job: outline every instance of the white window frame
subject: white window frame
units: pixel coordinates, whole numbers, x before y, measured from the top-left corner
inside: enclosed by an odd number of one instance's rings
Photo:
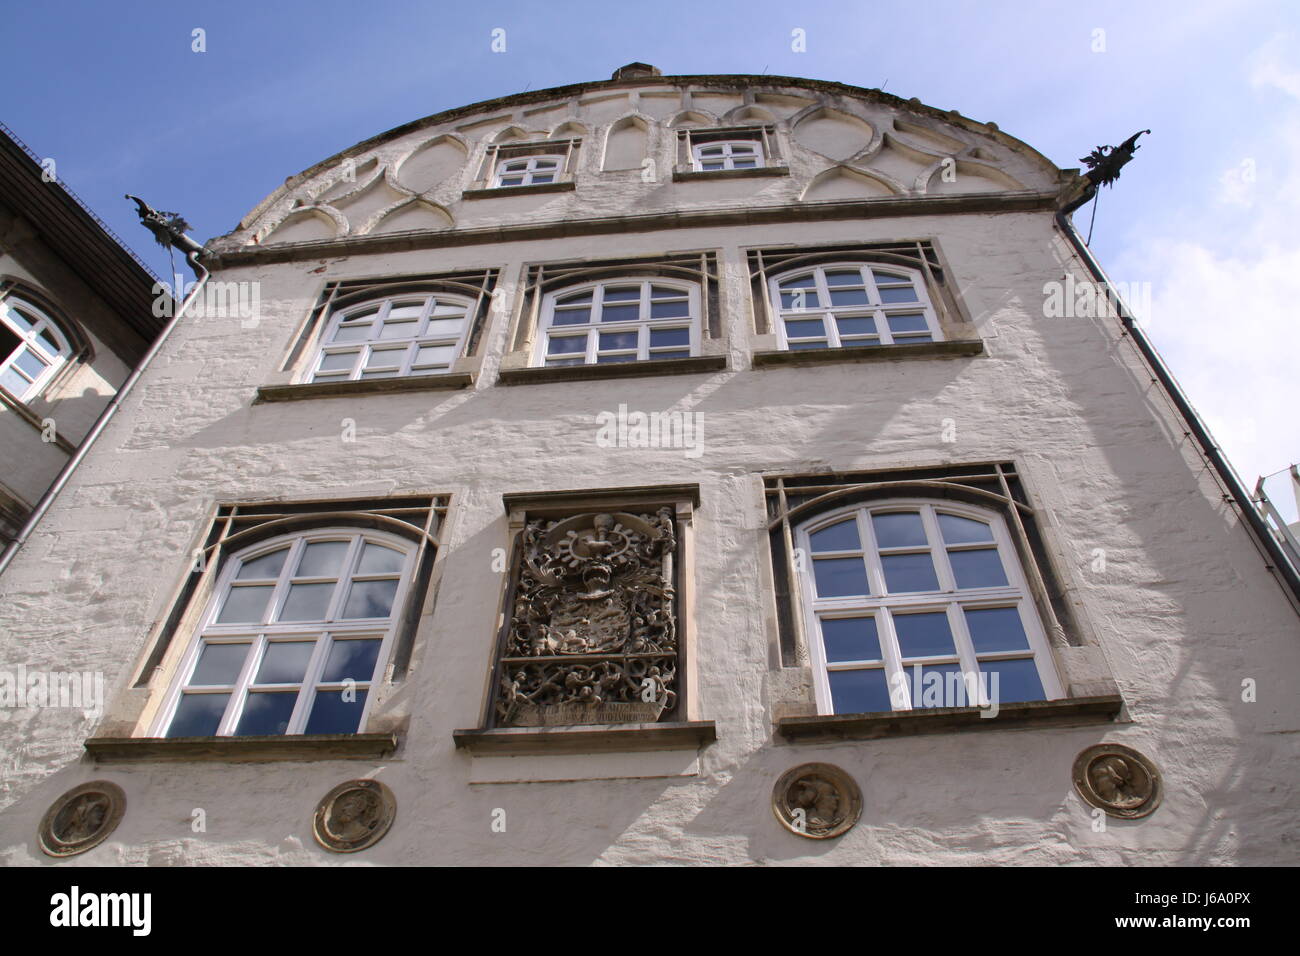
[[[55,320],[43,309],[20,295],[11,294],[0,297],[0,322],[21,341],[19,345],[0,358],[0,387],[24,404],[39,396],[58,372],[72,357],[72,349],[66,335]],[[34,377],[17,363],[24,353],[30,353],[45,367]],[[18,308],[36,320],[29,329],[24,330],[19,320],[10,311]],[[16,391],[3,383],[12,376],[25,383],[21,391]],[[58,351],[52,351],[41,338],[42,333],[48,333],[56,342]]]
[[[1041,620],[1004,519],[998,513],[972,506],[920,497],[855,504],[806,520],[796,527],[796,546],[803,557],[800,584],[805,632],[813,668],[814,688],[819,714],[835,715],[829,671],[883,669],[893,711],[924,710],[912,707],[913,665],[960,664],[962,673],[979,672],[978,661],[1023,659],[1032,655],[1047,701],[1065,697]],[[884,554],[929,551],[939,585],[939,591],[888,594],[885,589],[883,566],[870,516],[879,513],[920,511],[928,545],[886,549]],[[847,515],[855,515],[870,595],[819,598],[815,586],[811,534],[844,520]],[[936,517],[940,512],[989,524],[1007,581],[1005,586],[958,589],[948,557],[948,551],[987,548],[989,544],[945,545]],[[873,616],[882,655],[881,662],[827,662],[820,619]],[[903,659],[893,623],[894,612],[938,612],[946,615],[956,654]],[[963,610],[1016,607],[1030,649],[976,653]],[[855,557],[857,552],[817,552],[818,557]]]
[[[701,325],[701,288],[699,284],[683,280],[640,276],[626,276],[606,279],[565,287],[546,294],[542,304],[540,330],[533,358],[534,366],[546,366],[552,338],[568,337],[585,332],[587,344],[583,353],[564,353],[566,358],[582,358],[581,362],[553,362],[551,366],[607,364],[598,362],[598,358],[604,355],[636,355],[628,361],[643,361],[656,358],[663,353],[684,351],[681,345],[651,348],[651,330],[689,328],[689,356],[700,355]],[[602,323],[605,290],[609,287],[640,286],[638,319]],[[553,326],[560,299],[580,294],[592,290],[591,320],[584,324]],[[684,317],[651,318],[651,287],[664,287],[678,290],[687,300],[688,315]],[[601,333],[627,332],[636,330],[638,334],[637,349],[601,349],[600,344]],[[625,305],[631,300],[616,300],[614,304]]]
[[[745,169],[766,167],[767,162],[761,138],[748,139],[740,138],[728,140],[706,140],[696,143],[692,142],[691,157],[693,170],[701,172],[716,172],[740,168]],[[706,160],[701,154],[704,149],[721,147],[723,151],[719,157],[710,157]],[[737,158],[752,159],[756,161],[753,167],[738,167],[733,164]],[[706,170],[703,163],[707,162],[722,162],[721,168],[717,170]],[[738,156],[735,152],[736,147],[744,147],[747,152]]]
[[[507,157],[501,159],[497,162],[491,188],[519,188],[532,185],[544,185],[535,181],[538,176],[548,175],[551,177],[547,184],[560,182],[568,158],[563,154],[541,154],[534,155]],[[507,176],[520,176],[523,182],[517,183],[503,184],[502,180]],[[509,171],[506,167],[521,163],[525,164],[522,171]],[[542,163],[550,164],[543,167]]]
[[[447,374],[453,370],[456,362],[463,354],[470,331],[475,321],[476,303],[467,296],[418,291],[355,303],[334,311],[326,324],[303,378],[304,383],[351,381]],[[394,305],[404,305],[420,299],[424,300],[415,324],[415,333],[409,336],[390,338],[379,337]],[[333,341],[341,328],[377,308],[378,312],[369,319],[372,333],[369,337],[348,342]],[[421,347],[449,347],[453,349],[451,360],[443,367],[441,363],[422,365],[418,360]],[[429,331],[431,322],[453,318],[458,314],[462,316],[461,328],[454,336],[434,334]],[[323,370],[321,366],[328,355],[350,354],[355,355],[350,369]],[[393,352],[394,363],[367,368],[374,352]],[[463,312],[438,314],[441,306],[463,306]]]
[[[925,336],[935,343],[945,340],[923,276],[919,271],[900,266],[858,261],[849,261],[808,266],[785,271],[769,279],[768,287],[780,349],[793,350],[802,342],[826,341],[828,349],[869,345],[892,345],[923,341]],[[841,289],[865,289],[868,299],[866,304],[833,306],[826,273],[859,271],[862,285],[833,287]],[[785,307],[780,284],[811,275],[817,296],[817,307]],[[786,320],[822,319],[824,333],[820,336],[794,337],[794,345],[786,329]],[[847,338],[841,335],[837,320],[841,318],[872,318],[875,325],[875,335],[856,334]],[[927,329],[911,332],[891,332],[888,320],[890,316],[923,314]],[[901,288],[909,283],[917,295],[916,302],[883,302],[882,289]],[[892,283],[882,281],[882,276],[897,279]]]
[[[236,552],[225,561],[219,577],[151,728],[151,736],[165,737],[185,691],[231,695],[216,732],[217,737],[234,736],[250,692],[298,686],[296,703],[284,736],[303,735],[318,691],[342,690],[345,684],[320,680],[334,642],[351,638],[380,638],[374,672],[367,681],[355,680],[351,686],[367,694],[355,733],[363,733],[375,699],[374,689],[382,681],[412,582],[417,546],[406,538],[378,531],[343,527],[314,529],[283,535]],[[323,541],[348,541],[349,547],[340,566],[336,582],[325,621],[276,622],[292,583],[315,583],[315,578],[292,580],[305,545]],[[343,620],[339,618],[354,580],[391,579],[395,573],[360,575],[356,569],[366,542],[398,550],[404,556],[389,617]],[[277,577],[260,623],[219,624],[216,620],[242,565],[287,546],[289,551]],[[270,642],[315,640],[316,644],[302,680],[296,684],[260,685],[253,682]],[[206,645],[248,643],[250,647],[233,685],[208,685],[196,691],[186,686]]]

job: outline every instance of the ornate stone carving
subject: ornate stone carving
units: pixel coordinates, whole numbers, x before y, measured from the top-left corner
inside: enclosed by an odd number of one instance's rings
[[[1073,781],[1076,790],[1085,802],[1116,818],[1133,819],[1145,817],[1156,809],[1162,799],[1162,782],[1160,772],[1148,758],[1133,749],[1118,744],[1102,743],[1085,749],[1077,757],[1073,766]]]
[[[855,780],[839,767],[822,763],[808,763],[793,768],[782,775],[773,789],[772,802],[774,813],[783,826],[798,835],[814,839],[826,839],[840,836],[856,824],[861,814],[862,806],[861,792]]]
[[[50,856],[65,857],[86,852],[99,844],[112,833],[124,815],[126,803],[125,792],[116,784],[106,781],[92,781],[69,790],[51,805],[43,817],[38,832],[41,849]]]
[[[390,790],[378,780],[359,779],[346,782],[335,787],[318,803],[313,820],[313,833],[318,843],[325,849],[341,853],[355,852],[376,844],[388,831],[395,817],[396,801]]]
[[[528,522],[522,533],[522,560],[512,614],[500,663],[496,713],[499,726],[518,726],[655,721],[674,707],[678,650],[673,563],[676,546],[673,510],[664,506],[656,514],[588,513],[556,521],[541,519]]]

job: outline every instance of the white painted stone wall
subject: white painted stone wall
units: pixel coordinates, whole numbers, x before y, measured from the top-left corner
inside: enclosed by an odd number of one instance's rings
[[[0,863],[41,863],[34,833],[48,804],[76,784],[103,777],[124,787],[129,808],[117,832],[78,863],[332,864],[845,863],[868,864],[1272,864],[1297,862],[1298,619],[1114,319],[1044,319],[1043,283],[1069,273],[1086,278],[1046,211],[888,217],[646,231],[354,255],[324,254],[221,270],[216,279],[260,282],[262,314],[255,328],[230,320],[184,321],[0,585],[0,659],[5,667],[103,671],[111,700],[102,723],[65,710],[0,710]],[[772,712],[781,684],[760,474],[879,469],[1011,459],[1019,465],[1093,645],[1068,652],[1113,677],[1128,705],[1120,723],[1068,729],[1001,730],[798,747],[773,741]],[[384,721],[410,720],[399,754],[379,762],[92,764],[81,745],[95,731],[145,733],[130,722],[163,687],[128,689],[218,502],[411,494],[451,493],[435,602],[420,620],[410,675],[381,694]],[[509,546],[502,493],[698,482],[692,625],[698,655],[697,718],[716,720],[719,740],[701,752],[474,758],[454,749],[451,732],[479,722],[504,579],[492,570],[493,549]],[[505,387],[496,384],[524,263],[717,249],[724,274],[720,304],[729,370],[705,374]],[[815,245],[934,238],[987,350],[983,356],[753,370],[753,311],[742,249],[778,244]],[[484,359],[475,388],[251,405],[257,387],[276,379],[300,325],[328,280],[500,267],[505,290],[484,334]],[[742,188],[715,198],[704,184],[607,183],[588,165],[575,191],[515,211],[506,199],[457,202],[433,187],[458,227],[635,212],[654,202],[707,207],[752,201]],[[1069,778],[1074,755],[1100,740],[1136,746],[1163,770],[1166,798],[1152,817],[1096,831]],[[785,769],[812,760],[839,764],[862,785],[862,822],[837,841],[808,841],[781,830],[770,810],[771,786]],[[338,782],[375,775],[397,795],[397,822],[379,844],[353,857],[326,854],[310,838],[314,804]],[[691,410],[703,415],[705,452],[598,448],[596,416],[623,403],[644,411]],[[982,133],[1021,185],[1050,189],[1058,175],[1030,150]],[[284,218],[298,189],[314,190],[327,174],[274,196],[222,247],[240,249]],[[598,130],[627,112],[593,93],[585,112],[563,103],[524,128],[546,131],[573,116]],[[793,159],[789,178],[747,181],[792,203],[833,162]],[[446,131],[435,124],[373,147],[386,161]],[[682,101],[655,103],[653,84],[640,93],[641,112],[659,121],[677,113]],[[527,121],[521,110],[500,109],[476,136]],[[193,809],[206,810],[207,833],[191,832]],[[1242,702],[1242,680],[1257,681],[1257,703]],[[342,442],[343,418],[356,421],[356,442]],[[493,810],[505,810],[506,833],[492,832]],[[1106,549],[1106,571],[1091,570],[1095,548]],[[956,422],[956,442],[942,441],[943,419]],[[964,125],[947,129],[952,139],[975,137]],[[932,115],[911,122],[941,135]]]

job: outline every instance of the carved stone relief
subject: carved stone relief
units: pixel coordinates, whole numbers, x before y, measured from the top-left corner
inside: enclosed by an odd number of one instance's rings
[[[83,853],[98,845],[112,833],[124,815],[126,802],[125,794],[119,786],[107,781],[93,781],[73,788],[54,802],[43,817],[38,832],[41,849],[48,855],[62,857]]]
[[[588,513],[556,521],[541,519],[528,522],[522,533],[522,559],[511,618],[500,663],[496,715],[500,726],[529,726],[656,721],[675,706],[678,653],[673,563],[676,546],[673,510],[666,507],[654,514]]]
[[[839,767],[822,763],[808,763],[793,768],[782,775],[773,789],[772,802],[774,813],[783,826],[795,834],[812,839],[826,839],[840,836],[854,826],[860,817],[862,808],[862,794],[855,780]]]
[[[396,803],[392,792],[378,780],[359,779],[346,782],[334,788],[318,803],[313,820],[313,833],[318,843],[325,849],[341,853],[355,852],[376,844],[388,831],[395,817]]]
[[[1103,743],[1087,748],[1079,754],[1073,765],[1073,778],[1075,789],[1085,802],[1116,818],[1135,819],[1147,816],[1156,809],[1162,799],[1162,782],[1160,772],[1148,758],[1133,749],[1117,744]]]

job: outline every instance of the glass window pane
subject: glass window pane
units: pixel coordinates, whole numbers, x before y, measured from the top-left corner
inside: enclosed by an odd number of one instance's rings
[[[638,342],[638,332],[634,330],[622,332],[601,332],[599,340],[599,350],[613,350],[636,349]]]
[[[349,680],[358,683],[369,683],[373,678],[377,659],[381,643],[381,639],[354,639],[350,640],[335,640],[332,644],[326,664],[321,676],[321,683],[338,682]]]
[[[886,272],[873,270],[872,274],[874,279],[878,285],[896,285],[902,283],[911,283],[911,277],[904,275],[891,274]]]
[[[733,168],[739,169],[752,168],[756,168],[757,162],[751,159],[735,159],[732,164]]]
[[[786,336],[795,338],[812,337],[821,337],[825,335],[824,321],[819,318],[816,319],[785,320]]]
[[[15,359],[15,364],[33,379],[39,377],[47,367],[47,363],[28,348],[24,348]]]
[[[687,291],[673,287],[661,286],[651,286],[651,299],[679,298],[685,298],[687,295]]]
[[[254,680],[256,684],[300,683],[303,679],[315,646],[315,641],[277,641],[268,643]]]
[[[366,543],[364,549],[358,569],[358,574],[374,574],[399,572],[403,567],[405,556],[395,549],[372,543]]]
[[[309,543],[304,548],[294,577],[337,577],[344,557],[349,547],[349,541],[323,541]]]
[[[807,309],[819,307],[819,301],[815,289],[807,288],[798,288],[790,290],[781,290],[781,308],[786,309]]]
[[[382,580],[380,581],[353,581],[343,614],[344,619],[375,618],[385,618],[389,616],[398,585],[398,580]]]
[[[387,319],[390,322],[400,319],[417,319],[422,315],[425,303],[421,301],[394,303],[390,309]]]
[[[906,287],[886,288],[880,288],[881,301],[885,304],[914,302],[918,301],[917,295],[911,286]]]
[[[690,330],[686,328],[676,328],[672,329],[652,329],[650,333],[650,348],[656,348],[678,346],[689,346]]]
[[[866,305],[869,301],[866,291],[862,289],[849,289],[830,289],[831,306],[836,307],[845,306]]]
[[[272,586],[231,587],[232,588],[217,619],[217,623],[251,623],[261,621],[273,588]]]
[[[296,692],[260,692],[248,693],[243,710],[234,732],[235,736],[256,735],[273,735],[286,733],[298,696]]]
[[[981,661],[980,666],[987,682],[987,691],[991,702],[1008,703],[1042,700],[1046,697],[1034,659],[1012,659],[1014,660]]]
[[[871,617],[825,618],[820,621],[826,660],[831,663],[849,661],[873,661],[882,659],[875,618]]]
[[[868,594],[864,561],[858,557],[850,558],[815,559],[813,563],[816,589],[819,596],[827,597]]]
[[[407,353],[407,347],[393,349],[373,349],[364,367],[369,370],[401,367]]]
[[[832,671],[828,673],[834,714],[872,713],[892,710],[886,673],[882,668],[861,670]]]
[[[878,547],[885,548],[915,546],[929,546],[919,512],[899,512],[897,513],[878,513],[871,516]]]
[[[597,356],[597,364],[605,364],[638,361],[639,357],[636,353],[624,353],[620,354],[602,354]],[[654,355],[653,358],[664,358],[669,356],[661,355]]]
[[[522,176],[514,176],[510,177],[502,177],[501,182],[501,186],[515,186],[522,185],[523,181]]]
[[[924,331],[928,329],[924,315],[917,313],[905,313],[888,316],[889,327],[892,332]]]
[[[18,396],[23,396],[29,385],[28,381],[11,368],[7,368],[0,376],[0,385],[2,385],[12,393]]]
[[[837,323],[840,336],[851,335],[875,335],[877,331],[874,318],[869,317],[848,317],[838,319]]]
[[[356,360],[357,352],[337,352],[327,353],[322,356],[319,368],[323,370],[351,370]]]
[[[278,577],[288,553],[289,549],[285,547],[264,555],[243,562],[237,575],[237,579],[274,579]]]
[[[564,295],[557,298],[557,305],[565,305],[587,303],[591,303],[593,299],[593,291],[589,289],[584,291]]]
[[[175,714],[165,735],[170,738],[181,737],[209,737],[215,735],[230,699],[231,694],[188,694],[182,695]]]
[[[37,319],[26,312],[15,307],[4,305],[9,319],[15,323],[21,331],[26,332],[32,328],[38,323]]]
[[[342,325],[335,332],[332,341],[338,343],[357,342],[366,340],[372,333],[373,323],[363,323],[356,325]]]
[[[689,316],[689,300],[671,301],[651,302],[650,318],[681,318]]]
[[[604,291],[604,302],[607,303],[619,301],[634,301],[639,300],[641,293],[641,289],[638,284],[637,286],[631,286],[606,287]]]
[[[852,517],[811,533],[809,537],[811,550],[815,552],[840,551],[853,551],[860,550],[860,545],[856,519]]]
[[[251,647],[251,643],[206,643],[202,650],[193,673],[188,682],[188,686],[231,685],[236,681]]]
[[[832,287],[839,286],[863,286],[863,281],[861,273],[857,270],[849,271],[828,271],[825,275],[827,284]]]
[[[948,544],[958,544],[984,542],[992,543],[994,539],[991,526],[985,522],[954,515],[940,513],[937,518],[944,541]]]
[[[640,308],[638,304],[626,305],[612,305],[606,304],[602,309],[601,318],[602,322],[613,322],[634,321],[638,319]]]
[[[465,320],[462,316],[461,318],[444,318],[430,320],[427,327],[426,334],[432,338],[455,338],[459,336],[464,326]]]
[[[380,339],[412,338],[416,333],[419,324],[414,321],[385,321],[380,334]]]
[[[995,548],[961,551],[949,551],[948,553],[958,588],[994,587],[1007,585],[1008,581]]]
[[[414,364],[418,365],[439,364],[447,365],[454,361],[456,350],[454,346],[423,346],[418,349]]]
[[[5,359],[16,349],[21,345],[23,340],[8,326],[4,324],[0,324],[0,362]],[[0,302],[0,309],[4,309],[4,305]]]
[[[1023,627],[1018,609],[1014,607],[966,609],[964,613],[974,648],[977,653],[1029,649],[1029,641]]]
[[[349,691],[317,691],[310,714],[304,734],[331,734],[354,733],[358,731],[368,692],[363,689]],[[345,695],[351,699],[345,700]]]
[[[587,335],[578,336],[552,336],[549,341],[547,354],[556,355],[586,352]]]
[[[926,552],[917,554],[890,554],[881,556],[887,590],[891,593],[930,591],[938,590],[938,583],[930,554]]]
[[[893,614],[893,622],[902,656],[906,659],[931,656],[955,655],[955,648],[946,613],[941,612]]]
[[[591,323],[591,308],[580,308],[575,309],[556,310],[552,321],[552,325],[579,325]]]
[[[967,707],[979,705],[978,688],[969,683],[958,662],[946,664],[915,665],[905,668],[907,685],[913,708],[936,707]]]
[[[895,344],[913,344],[934,341],[929,334],[921,335],[895,336]]]
[[[60,353],[61,349],[60,345],[51,327],[47,324],[37,335],[38,341],[52,354],[56,354]]]
[[[788,346],[790,350],[817,349],[828,348],[828,343],[824,340],[820,341],[812,341],[790,342]]]
[[[553,182],[553,176],[549,174],[540,174],[534,173],[531,179],[531,184],[541,184]]]
[[[324,621],[328,610],[330,599],[336,586],[334,582],[329,583],[291,584],[289,593],[279,617],[279,621]]]

